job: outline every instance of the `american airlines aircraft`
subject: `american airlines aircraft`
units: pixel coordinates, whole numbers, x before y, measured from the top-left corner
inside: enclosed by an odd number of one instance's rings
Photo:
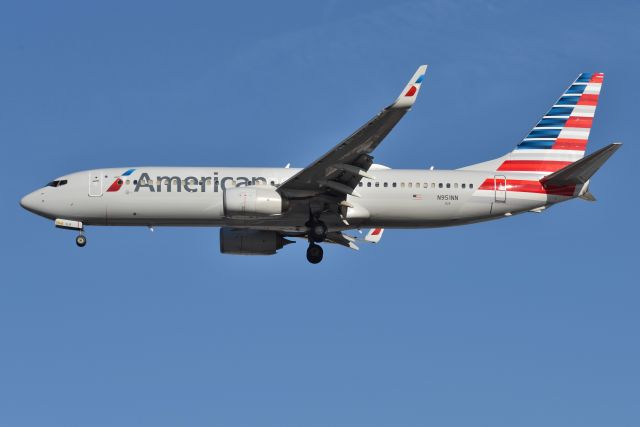
[[[272,255],[296,237],[308,240],[307,260],[315,265],[323,259],[322,241],[355,249],[359,240],[375,243],[380,240],[384,228],[425,228],[460,225],[501,218],[524,212],[541,212],[554,204],[576,198],[595,201],[589,190],[590,178],[622,144],[613,143],[584,157],[587,143],[603,80],[603,73],[582,73],[570,86],[514,150],[499,158],[454,170],[394,169],[373,163],[372,153],[415,102],[428,66],[422,65],[416,72],[396,100],[350,136],[305,168],[177,167],[121,167],[78,172],[59,177],[23,198],[20,203],[27,210],[54,221],[56,227],[79,231],[75,241],[80,248],[86,245],[85,225],[125,226],[220,226],[220,249],[223,254]],[[356,238],[344,231],[371,228],[364,238]]]

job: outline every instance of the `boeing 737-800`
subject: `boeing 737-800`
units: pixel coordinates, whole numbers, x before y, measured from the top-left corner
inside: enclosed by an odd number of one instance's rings
[[[294,237],[308,240],[307,259],[314,264],[322,261],[323,253],[320,242],[332,243],[355,249],[359,239],[348,234],[346,230],[370,228],[363,241],[379,242],[384,228],[424,228],[460,225],[500,218],[523,212],[541,212],[554,204],[576,198],[595,200],[588,189],[590,178],[621,145],[614,143],[584,156],[603,80],[603,73],[582,73],[570,86],[514,150],[499,158],[454,170],[394,169],[373,163],[372,153],[415,102],[428,66],[422,65],[416,72],[396,100],[350,136],[305,168],[177,167],[121,167],[78,172],[59,177],[23,198],[20,203],[27,210],[54,221],[57,227],[79,231],[75,241],[80,248],[86,245],[84,227],[88,225],[119,226],[220,226],[220,249],[224,254],[273,255]]]

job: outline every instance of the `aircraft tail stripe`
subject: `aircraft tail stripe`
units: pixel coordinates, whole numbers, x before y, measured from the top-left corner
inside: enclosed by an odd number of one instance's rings
[[[535,149],[549,149],[553,148],[556,139],[549,139],[547,140],[526,140],[519,144],[518,150]]]
[[[564,126],[568,119],[568,117],[566,118],[561,118],[557,117],[551,118],[547,118],[547,116],[546,116],[537,124],[536,128],[545,127],[560,127]]]
[[[599,96],[598,94],[584,94],[582,95],[581,95],[578,101],[577,105],[590,105],[594,106],[597,105]]]
[[[569,128],[589,128],[589,130],[592,126],[593,118],[589,117],[578,117],[572,116],[574,117],[569,117],[569,118],[566,122],[565,126]]]
[[[531,131],[527,137],[527,139],[530,138],[557,138],[559,135],[562,129],[546,129],[542,128],[544,129],[535,129]]]
[[[564,96],[562,97],[558,100],[556,105],[563,105],[561,106],[568,105],[575,105],[579,102],[580,96],[572,95],[570,96]]]
[[[543,160],[507,160],[496,170],[501,171],[511,171],[534,172],[554,172],[572,163],[573,162],[567,161]]]
[[[539,181],[507,179],[506,182],[506,188],[493,178],[488,178],[480,185],[479,190],[488,190],[492,191],[496,190],[495,186],[498,184],[497,190],[505,190],[511,192],[521,192],[542,194],[566,196],[572,197],[575,193],[576,187],[575,185],[568,185],[544,187]]]
[[[553,149],[560,150],[574,150],[585,151],[588,141],[585,139],[558,138],[553,146]]]
[[[574,108],[575,107],[552,107],[550,111],[545,115],[548,116],[566,116],[568,117],[573,112]]]
[[[586,87],[586,85],[581,84],[575,85],[577,84],[573,84],[566,92],[566,94],[581,94],[585,91]]]

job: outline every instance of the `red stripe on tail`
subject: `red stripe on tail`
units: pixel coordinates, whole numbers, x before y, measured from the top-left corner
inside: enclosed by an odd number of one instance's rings
[[[571,116],[569,118],[565,124],[565,127],[574,128],[591,128],[592,126],[593,118],[587,117],[583,117]]]
[[[554,172],[566,166],[572,162],[565,161],[536,160],[507,160],[496,170],[501,171],[526,171]]]
[[[510,192],[522,192],[544,194],[567,196],[573,196],[575,192],[575,185],[555,186],[550,186],[546,189],[539,181],[523,180],[517,180],[507,179],[507,186],[506,190]],[[483,182],[479,188],[481,190],[487,190],[494,191],[494,185],[495,183],[494,178],[488,178]],[[500,189],[502,190],[501,185],[503,181],[499,180]]]
[[[599,95],[595,94],[584,94],[582,95],[581,95],[577,103],[577,105],[585,105],[596,106],[598,102]]]
[[[556,150],[573,150],[584,151],[586,150],[587,140],[576,139],[562,138],[558,138],[552,148]]]

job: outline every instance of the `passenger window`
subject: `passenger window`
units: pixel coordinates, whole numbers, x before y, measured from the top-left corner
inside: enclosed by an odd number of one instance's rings
[[[473,184],[469,184],[469,188],[472,189],[473,188]]]
[[[386,187],[384,188],[388,187],[388,183],[386,182],[385,182],[383,183],[383,187]]]
[[[400,184],[401,188],[404,188],[405,187],[405,183],[404,182]]]
[[[458,188],[458,183],[454,183],[454,188]]]
[[[462,189],[465,189],[465,183],[462,183],[461,186]]]
[[[363,185],[363,182],[359,182],[358,185],[360,187],[364,186]]]
[[[133,184],[136,185],[137,185],[138,181],[137,180],[133,180]]]
[[[448,182],[446,185],[446,188],[450,188],[451,186],[450,182],[449,184]]]
[[[443,184],[441,183],[439,183],[438,186],[439,188],[443,188]]]
[[[367,187],[371,187],[372,186],[370,181],[368,182],[367,183]]]
[[[375,182],[374,186],[375,184],[375,187],[379,187],[380,183],[379,182]]]
[[[424,189],[428,188],[428,183],[423,183],[423,188],[426,188]]]
[[[271,186],[275,186],[275,181],[271,180],[270,183]]]
[[[435,183],[432,182],[431,184],[431,188],[435,188]]]
[[[393,188],[396,188],[397,187],[397,183],[395,182],[393,182],[392,185]]]
[[[412,188],[412,184],[410,181],[408,184],[408,188]]]

